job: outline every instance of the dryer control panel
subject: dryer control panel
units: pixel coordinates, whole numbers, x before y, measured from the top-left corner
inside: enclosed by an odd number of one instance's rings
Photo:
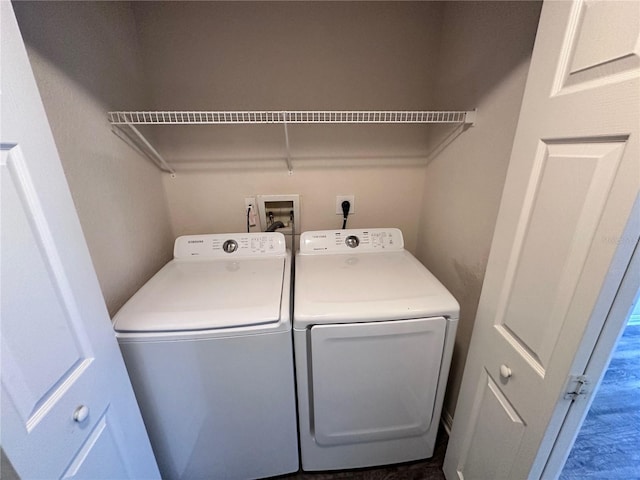
[[[174,246],[174,258],[194,258],[201,257],[229,258],[239,256],[276,256],[286,254],[285,236],[278,232],[262,232],[260,233],[214,234],[181,236],[176,239]]]
[[[394,228],[375,228],[373,229],[356,229],[334,230],[304,232],[301,236],[300,243],[300,254],[326,253],[360,253],[380,251],[397,251],[405,249],[401,230]]]

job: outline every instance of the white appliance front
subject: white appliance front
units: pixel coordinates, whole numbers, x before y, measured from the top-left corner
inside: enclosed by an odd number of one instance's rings
[[[454,298],[411,254],[403,249],[402,235],[398,229],[369,229],[313,232],[305,232],[301,239],[301,249],[296,260],[296,286],[294,308],[294,339],[302,468],[307,471],[355,468],[411,461],[431,457],[434,449],[455,335],[459,308]]]
[[[285,474],[298,470],[298,454],[295,394],[293,379],[291,331],[241,336],[200,338],[196,336],[188,340],[166,340],[142,342],[120,340],[120,345],[153,447],[163,479],[226,479],[245,480]]]
[[[260,233],[256,234],[204,235],[181,237],[176,240],[175,258],[151,279],[114,317],[114,326],[163,478],[168,479],[226,479],[245,480],[289,473],[298,470],[298,447],[290,311],[290,288],[291,256],[286,250],[282,233]]]
[[[446,321],[441,316],[436,318],[398,321],[315,326],[310,329],[312,365],[313,419],[315,440],[320,445],[341,445],[419,436],[425,433],[431,425],[438,375],[444,340]]]

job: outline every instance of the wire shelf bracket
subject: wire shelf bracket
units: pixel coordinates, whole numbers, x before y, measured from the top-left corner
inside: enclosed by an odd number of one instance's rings
[[[116,111],[108,112],[108,120],[114,130],[119,130],[141,151],[163,170],[175,176],[175,171],[171,166],[134,125],[226,125],[259,124],[283,124],[286,154],[285,158],[289,174],[293,173],[290,149],[288,126],[292,124],[461,124],[469,126],[475,125],[477,110],[469,111]],[[119,137],[125,139],[119,133]]]

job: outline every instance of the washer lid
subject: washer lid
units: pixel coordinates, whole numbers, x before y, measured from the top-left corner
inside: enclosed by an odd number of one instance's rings
[[[294,328],[301,328],[313,324],[339,323],[419,318],[435,316],[458,318],[459,305],[448,291],[418,260],[405,250],[380,253],[345,254],[301,254],[296,257],[296,270],[294,316]]]
[[[175,259],[166,265],[130,299],[114,317],[114,329],[120,332],[166,332],[224,328],[279,322],[285,267],[285,256],[271,256],[194,261]]]

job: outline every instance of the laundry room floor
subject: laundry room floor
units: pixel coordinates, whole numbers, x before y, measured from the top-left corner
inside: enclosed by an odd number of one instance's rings
[[[434,454],[432,457],[426,460],[387,466],[385,467],[327,472],[302,472],[276,477],[279,480],[373,480],[444,480],[445,478],[442,470],[448,439],[447,433],[442,429],[440,429],[436,443]]]

